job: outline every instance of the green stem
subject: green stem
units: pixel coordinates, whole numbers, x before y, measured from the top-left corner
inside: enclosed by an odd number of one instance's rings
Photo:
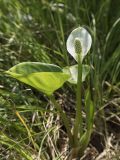
[[[51,101],[58,111],[61,117],[65,127],[66,128],[69,140],[71,147],[73,144],[73,137],[71,131],[69,122],[67,117],[65,113],[61,108],[61,107],[56,101],[54,95],[50,96],[50,99]]]
[[[82,99],[81,94],[82,79],[82,64],[80,54],[78,54],[78,73],[77,86],[76,101],[76,114],[74,127],[73,134],[74,138],[74,142],[75,146],[77,146],[79,141],[78,140],[79,128],[80,130],[80,135],[81,137],[83,133],[82,120],[83,122],[82,117],[82,108],[81,97]]]

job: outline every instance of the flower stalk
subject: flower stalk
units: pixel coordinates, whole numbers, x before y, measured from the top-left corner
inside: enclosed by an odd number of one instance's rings
[[[82,107],[81,96],[82,80],[82,62],[81,57],[82,53],[82,49],[80,40],[77,38],[76,37],[74,44],[75,42],[74,46],[75,44],[75,51],[78,56],[78,73],[77,84],[76,99],[76,114],[74,127],[73,134],[74,138],[74,142],[75,148],[78,144],[79,140],[79,132],[81,137],[83,133],[82,120],[83,122],[82,117]]]

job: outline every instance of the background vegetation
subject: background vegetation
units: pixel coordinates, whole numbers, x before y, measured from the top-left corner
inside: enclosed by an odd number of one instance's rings
[[[24,61],[36,61],[41,62],[54,63],[63,67],[67,65],[76,63],[67,53],[66,48],[66,40],[70,32],[75,28],[79,26],[85,26],[92,35],[93,43],[89,56],[85,59],[85,63],[91,64],[90,81],[89,83],[89,79],[84,83],[83,92],[86,85],[90,83],[92,98],[96,108],[94,131],[88,149],[85,154],[84,159],[106,159],[104,160],[111,159],[118,160],[120,157],[120,101],[120,45],[120,0],[113,1],[111,0],[75,0],[53,0],[49,1],[45,0],[0,0],[0,159],[3,160],[23,160],[32,160],[37,159],[50,160],[65,159],[69,149],[67,143],[66,131],[62,125],[60,118],[46,97],[32,88],[4,75],[4,71],[17,64]],[[58,90],[55,94],[58,101],[70,117],[74,117],[75,108],[74,107],[75,103],[74,88],[69,84],[65,84],[63,88]]]

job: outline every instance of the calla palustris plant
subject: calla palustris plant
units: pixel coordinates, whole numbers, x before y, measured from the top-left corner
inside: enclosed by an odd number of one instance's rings
[[[71,66],[64,70],[70,73],[71,73],[71,78],[70,76],[69,82],[77,84],[76,97],[76,113],[74,125],[73,130],[73,146],[70,153],[69,160],[71,160],[75,158],[79,158],[83,156],[84,151],[89,143],[92,130],[94,113],[94,107],[90,97],[90,93],[89,90],[87,91],[85,99],[86,101],[85,105],[86,117],[86,130],[85,132],[83,126],[82,107],[82,89],[81,91],[82,85],[82,81],[84,81],[86,77],[90,70],[90,67],[87,65],[83,65],[83,60],[89,51],[91,47],[92,41],[92,39],[90,35],[86,29],[81,27],[79,27],[72,31],[67,40],[67,49],[71,56],[77,61],[78,65]],[[84,77],[83,75],[84,72]]]
[[[87,65],[83,65],[83,60],[89,51],[92,43],[92,40],[90,35],[86,29],[81,27],[79,27],[72,31],[67,40],[67,49],[70,54],[71,54],[78,64],[72,66],[68,66],[62,69],[62,68],[58,66],[53,64],[49,64],[38,62],[25,62],[18,64],[6,71],[6,73],[20,81],[37,89],[37,90],[42,92],[50,97],[50,99],[54,105],[57,109],[61,117],[66,128],[69,139],[70,144],[73,149],[72,150],[69,159],[71,159],[78,156],[78,154],[83,154],[83,152],[87,145],[89,141],[91,131],[91,127],[88,126],[92,126],[89,121],[94,118],[93,117],[93,106],[89,96],[86,96],[86,105],[87,103],[86,116],[87,120],[86,121],[87,130],[84,134],[82,124],[83,123],[82,119],[81,98],[81,85],[83,81],[84,81],[90,70],[90,67]],[[59,88],[67,81],[73,84],[77,84],[76,99],[76,112],[75,123],[73,129],[73,134],[72,132],[66,115],[59,105],[55,100],[53,93]],[[91,106],[91,110],[88,105],[90,102]]]

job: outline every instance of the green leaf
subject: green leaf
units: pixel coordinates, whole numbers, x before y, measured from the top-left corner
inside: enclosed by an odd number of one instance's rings
[[[110,30],[107,36],[106,40],[105,51],[106,55],[104,56],[108,57],[106,56],[110,57],[110,56],[115,50],[118,46],[120,42],[120,36],[117,35],[120,35],[120,18],[118,18],[113,25]]]
[[[94,110],[95,112],[94,107],[94,105],[92,99],[91,101],[91,97],[89,89],[87,89],[85,99],[85,104],[86,118],[86,130],[83,135],[80,139],[80,143],[81,149],[80,147],[81,152],[83,152],[87,146],[90,140],[91,135],[93,127],[94,119]]]
[[[93,103],[91,99],[90,91],[88,90],[86,91],[85,100],[85,104],[86,118],[86,124],[87,130],[91,130],[93,125],[94,113],[94,107]]]
[[[78,70],[78,65],[74,65],[72,66],[68,67],[70,66],[68,66],[63,69],[64,72],[69,74],[70,75],[70,79],[69,77],[68,81],[73,84],[77,84]],[[90,67],[87,65],[82,65],[82,82],[86,80],[85,79],[88,74],[90,70]]]
[[[61,87],[64,83],[66,81],[69,79],[69,75],[66,73],[64,73],[60,67],[52,64],[48,64],[37,62],[24,62],[17,65],[16,65],[7,71],[5,72],[8,74],[12,77],[15,78],[20,81],[25,83],[48,95],[50,95],[56,90]]]

